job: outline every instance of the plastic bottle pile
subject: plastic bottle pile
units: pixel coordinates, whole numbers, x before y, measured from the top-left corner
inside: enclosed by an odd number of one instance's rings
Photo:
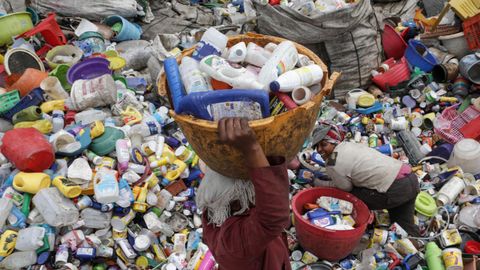
[[[209,120],[218,120],[224,117],[245,117],[251,120],[255,120],[278,114],[302,105],[311,100],[314,95],[320,91],[320,83],[323,77],[323,70],[319,65],[313,64],[307,56],[298,54],[297,49],[291,41],[285,41],[279,44],[269,43],[264,48],[252,42],[248,43],[240,42],[227,49],[227,37],[213,28],[209,28],[204,34],[191,57],[187,56],[183,57],[179,66],[174,58],[165,59],[165,69],[173,103],[176,113],[181,114],[190,114],[198,118]],[[243,62],[247,67],[240,66]]]

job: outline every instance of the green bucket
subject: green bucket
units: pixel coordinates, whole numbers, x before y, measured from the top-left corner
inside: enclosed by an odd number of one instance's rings
[[[0,17],[0,46],[8,45],[13,43],[12,37],[22,34],[28,31],[33,28],[33,25],[30,13],[26,12],[17,12],[19,13],[14,13],[3,16]]]

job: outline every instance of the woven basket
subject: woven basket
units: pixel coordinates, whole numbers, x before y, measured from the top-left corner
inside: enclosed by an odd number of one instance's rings
[[[329,95],[340,74],[335,71],[329,79],[327,66],[314,53],[303,46],[295,43],[298,52],[307,56],[323,68],[324,74],[321,84],[323,88],[313,99],[305,104],[287,112],[260,120],[250,121],[249,125],[254,131],[259,142],[267,156],[282,156],[289,160],[295,157],[313,128],[318,115],[322,99],[325,95]],[[170,111],[171,116],[175,119],[193,149],[206,164],[216,171],[226,176],[240,178],[249,178],[249,172],[245,166],[243,158],[240,152],[231,146],[220,143],[218,137],[217,123],[200,119],[187,115],[178,115]],[[247,43],[254,42],[262,47],[271,42],[278,44],[286,39],[275,37],[249,33],[245,35],[240,35],[229,38],[228,48],[242,41]],[[165,74],[163,74],[158,83],[158,90],[160,95],[170,97]],[[183,52],[181,57],[177,59],[179,63],[182,57],[193,54],[194,48]]]

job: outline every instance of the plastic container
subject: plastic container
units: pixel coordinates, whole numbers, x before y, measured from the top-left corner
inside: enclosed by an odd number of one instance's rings
[[[31,106],[13,115],[12,119],[12,123],[15,124],[26,121],[34,121],[38,120],[42,118],[42,110],[37,106]]]
[[[212,27],[206,30],[200,41],[196,46],[191,56],[198,61],[202,60],[205,57],[209,55],[221,55],[225,49],[227,44],[228,38],[223,34],[214,28]]]
[[[12,200],[5,198],[0,198],[0,228],[3,228],[13,206]]]
[[[13,74],[19,75],[23,74],[27,68],[31,68],[39,70],[43,72],[45,71],[45,67],[41,59],[37,56],[33,50],[27,49],[22,47],[19,47],[8,50],[4,59],[5,70],[9,76]]]
[[[6,15],[0,17],[0,46],[8,45],[14,42],[12,38],[13,37],[17,36],[33,28],[33,25],[30,13],[26,12],[19,12],[17,13],[13,13]]]
[[[0,95],[0,114],[6,112],[15,106],[20,100],[20,96],[18,90],[14,90]]]
[[[34,251],[43,246],[43,239],[46,233],[46,232],[45,228],[41,227],[31,227],[22,229],[18,232],[18,236],[16,242],[15,248],[18,250],[23,251]]]
[[[75,206],[71,200],[66,198],[59,192],[57,188],[52,187],[50,188],[45,188],[41,190],[33,197],[32,201],[35,206],[38,210],[44,219],[47,224],[54,227],[61,227],[74,224],[78,221],[79,215],[78,209]]]
[[[303,46],[295,44],[299,53],[306,55],[322,68],[324,72],[322,83],[323,87],[322,91],[305,104],[293,110],[261,120],[253,121],[249,123],[256,135],[264,151],[267,156],[285,156],[288,161],[296,156],[313,127],[320,108],[320,103],[324,96],[329,94],[339,74],[335,72],[330,79],[325,66],[318,56]],[[225,176],[243,178],[249,178],[248,170],[242,165],[243,159],[240,152],[233,147],[226,145],[218,144],[218,128],[215,122],[203,120],[186,115],[179,115],[171,111],[172,116],[181,129],[193,149],[209,167]],[[248,43],[253,42],[263,47],[270,42],[280,43],[285,40],[280,38],[249,33],[245,35],[234,36],[229,39],[230,46],[241,41]],[[170,90],[167,86],[165,73],[159,81],[158,89],[161,96],[168,96]],[[192,54],[193,48],[184,52],[184,56]],[[230,155],[225,155],[226,151]]]
[[[116,202],[119,198],[119,189],[116,177],[115,172],[106,168],[102,168],[95,174],[94,181],[94,188],[95,198],[97,202],[104,204]]]
[[[199,69],[199,63],[194,59],[190,57],[184,57],[181,64],[179,66],[179,70],[183,84],[185,88],[187,94],[198,92],[202,92],[212,90],[207,80],[204,76]]]
[[[86,208],[81,211],[80,217],[85,223],[84,227],[88,228],[99,229],[108,228],[110,225],[112,214],[112,212],[102,212],[98,210],[91,208]]]
[[[462,168],[463,172],[468,173],[476,174],[480,173],[480,143],[473,139],[463,139],[458,142],[454,145],[453,151],[448,163],[449,167],[458,166]]]
[[[54,69],[60,64],[65,64],[71,66],[75,64],[80,61],[83,55],[83,51],[77,47],[72,45],[61,45],[63,46],[58,46],[51,49],[47,54],[45,58],[50,68]]]
[[[372,81],[374,83],[383,91],[387,91],[389,87],[393,87],[404,81],[409,80],[411,73],[406,60],[404,57],[401,57],[399,61],[394,61],[393,57],[383,63],[389,65],[389,69],[383,73],[376,76],[373,76]]]
[[[42,173],[30,173],[20,172],[15,175],[13,182],[13,186],[17,191],[24,192],[32,194],[35,194],[42,189],[50,186],[51,180],[48,174]]]
[[[443,263],[442,256],[442,251],[437,245],[435,242],[429,242],[426,246],[425,258],[427,262],[428,269],[431,270],[445,270],[445,267]]]
[[[466,56],[461,59],[459,66],[459,70],[462,76],[469,80],[473,83],[476,84],[480,84],[480,53],[474,53],[476,54],[471,54]]]
[[[442,256],[445,266],[446,270],[463,270],[464,268],[462,255],[462,251],[460,249],[456,248],[448,248],[442,251]]]
[[[83,33],[79,36],[79,41],[80,41],[84,42],[87,47],[89,47],[89,51],[87,51],[91,54],[104,52],[106,50],[105,41],[104,37],[100,33],[92,31],[88,31]]]
[[[426,192],[421,191],[417,196],[415,203],[415,210],[422,215],[427,217],[431,217],[435,215],[437,211],[437,206],[432,196]]]
[[[128,168],[128,164],[130,160],[129,145],[129,140],[123,139],[121,139],[116,141],[116,151],[118,166],[119,170],[123,172]]]
[[[95,153],[100,156],[104,156],[110,153],[115,150],[115,143],[118,139],[122,139],[126,136],[125,135],[122,131],[116,128],[109,127],[105,127],[105,130],[103,134],[99,137],[93,140],[89,147]]]
[[[393,27],[388,24],[385,24],[384,29],[382,36],[382,42],[386,58],[393,58],[397,60],[402,58],[404,55],[408,45],[403,38]]]
[[[48,77],[47,73],[39,70],[31,68],[27,68],[20,78],[13,84],[7,89],[12,90],[18,90],[20,94],[21,98],[29,94],[33,89],[38,88],[43,80]]]
[[[464,32],[460,32],[455,34],[449,35],[441,36],[438,38],[441,42],[443,46],[447,49],[449,53],[455,55],[459,60],[463,57],[468,54],[469,49],[467,41]]]
[[[52,113],[52,132],[55,133],[63,129],[65,125],[64,118],[64,112],[60,110],[54,110]]]
[[[70,94],[70,99],[66,103],[66,107],[74,110],[81,111],[89,108],[100,107],[111,105],[115,104],[117,100],[117,89],[114,81],[111,75],[106,74],[99,77],[93,79],[87,80],[77,80],[72,86]]]
[[[272,54],[272,55],[262,68],[258,76],[259,78],[259,82],[264,85],[268,85],[272,82],[278,78],[278,76],[294,68],[298,60],[298,52],[296,48],[294,43],[290,41],[282,41],[277,47]]]
[[[111,27],[118,23],[122,24],[121,25],[121,28],[119,32],[114,35],[113,40],[121,42],[122,41],[132,40],[136,40],[140,39],[142,33],[142,29],[138,24],[132,23],[127,20],[121,16],[115,15],[113,16],[107,17],[104,21],[105,24]]]
[[[171,97],[173,108],[176,109],[179,107],[180,102],[185,95],[185,91],[184,86],[182,83],[178,64],[176,58],[167,58],[164,62],[164,66],[166,77],[169,87],[171,90]]]
[[[108,74],[112,75],[112,70],[109,69],[110,62],[106,58],[95,57],[94,58],[90,58],[76,64],[72,66],[69,70],[67,74],[68,82],[72,84],[77,80],[87,80],[97,78],[103,75]]]
[[[421,42],[417,40],[411,39],[405,53],[405,56],[409,64],[420,69],[425,72],[430,72],[437,63],[437,61],[434,55],[428,51],[428,48]]]
[[[480,47],[480,14],[468,19],[463,22],[463,27],[468,46],[471,50],[479,49]]]
[[[219,56],[215,55],[210,55],[203,58],[200,63],[200,70],[207,74],[209,76],[216,80],[227,83],[235,89],[263,89],[264,85],[258,82],[257,76],[250,71],[244,68],[234,68],[224,59]]]
[[[269,115],[269,98],[268,93],[262,90],[237,90],[221,91],[216,91],[193,93],[183,97],[176,112],[180,114],[190,114],[201,119],[213,121],[217,121],[225,117],[245,117],[251,120],[255,120],[268,117]]]
[[[19,269],[30,266],[35,264],[37,260],[37,253],[34,251],[18,251],[13,253],[7,257],[1,262],[0,263],[0,268],[7,269]]]
[[[230,62],[237,63],[243,62],[245,60],[247,52],[247,48],[245,42],[240,42],[233,46],[228,50],[226,59]]]
[[[312,96],[312,93],[310,89],[306,87],[302,86],[302,87],[295,88],[292,92],[292,98],[294,102],[298,105],[302,105],[306,103],[311,100]]]
[[[44,55],[49,50],[53,47],[67,44],[67,40],[61,29],[56,21],[56,13],[50,13],[47,18],[43,20],[32,29],[22,34],[20,37],[25,38],[31,37],[37,34],[41,34],[46,44],[39,50],[37,52],[38,55]]]
[[[280,91],[283,92],[290,92],[299,87],[304,86],[308,86],[320,83],[323,78],[323,73],[322,68],[318,65],[315,64],[303,67],[289,71],[279,76],[275,81],[271,82],[269,86],[271,91],[276,92]]]
[[[245,62],[252,65],[259,67],[263,67],[264,65],[272,55],[272,53],[259,46],[255,43],[254,42],[250,42],[247,46],[247,53],[245,58]]]
[[[46,78],[41,82],[40,87],[51,99],[56,100],[66,99],[69,97],[68,93],[64,90],[58,78],[53,76],[50,76]]]
[[[437,204],[440,206],[449,205],[447,204],[452,204],[458,196],[465,188],[465,184],[464,182],[461,178],[457,177],[454,177],[448,181],[440,190],[437,195]]]
[[[33,128],[23,128],[21,129],[14,129],[6,132],[2,139],[1,153],[6,157],[20,170],[26,172],[40,172],[51,167],[55,159],[54,153],[51,145],[40,132]]]
[[[295,227],[298,240],[304,249],[311,252],[321,259],[332,261],[338,260],[346,257],[355,247],[360,241],[365,231],[368,224],[372,222],[373,216],[366,205],[362,201],[351,194],[334,188],[309,188],[301,191],[293,197],[292,206],[295,222]],[[309,221],[302,218],[303,208],[306,203],[315,203],[317,199],[322,196],[327,196],[336,198],[353,203],[353,211],[352,216],[355,220],[356,226],[354,230],[338,231],[318,227],[310,223]]]

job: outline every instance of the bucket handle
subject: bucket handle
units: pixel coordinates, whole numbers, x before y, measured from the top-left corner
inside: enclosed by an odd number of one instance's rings
[[[374,219],[374,215],[373,212],[370,211],[370,214],[367,222],[369,223],[367,224],[372,224]]]

